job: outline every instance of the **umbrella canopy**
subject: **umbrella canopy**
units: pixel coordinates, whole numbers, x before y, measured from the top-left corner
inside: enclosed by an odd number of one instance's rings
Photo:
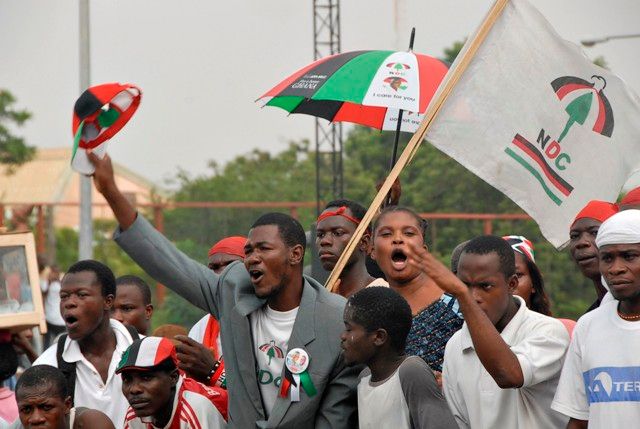
[[[323,118],[333,122],[351,122],[383,130],[396,130],[399,110],[406,110],[402,120],[402,131],[415,132],[432,97],[448,70],[447,64],[435,58],[411,52],[377,51],[355,51],[331,56],[318,60],[294,73],[262,96],[256,101],[262,106],[274,106],[279,107],[291,113],[301,113]]]

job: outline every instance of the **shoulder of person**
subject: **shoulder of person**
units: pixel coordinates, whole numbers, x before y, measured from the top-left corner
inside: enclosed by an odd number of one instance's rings
[[[206,328],[209,322],[209,317],[213,317],[209,314],[206,314],[192,326],[188,333],[188,336],[196,341],[202,343]]]
[[[133,335],[125,325],[118,321],[114,319],[110,319],[110,325],[116,334],[116,338],[120,337],[124,339],[126,344],[130,345],[135,339]],[[145,336],[140,334],[136,332],[138,338],[144,338]],[[134,330],[135,332],[135,327]]]
[[[305,282],[309,285],[316,291],[317,295],[316,301],[324,304],[341,312],[343,311],[346,304],[346,299],[340,295],[330,292],[326,288],[313,278],[307,276],[303,276]],[[340,314],[340,320],[342,320],[342,314]]]
[[[227,393],[224,389],[206,386],[193,380],[185,379],[184,384],[185,389],[182,392],[182,397],[180,400],[185,401],[193,406],[196,414],[203,415],[211,413],[221,413],[221,409],[219,407],[226,409],[228,401]]]
[[[593,310],[586,313],[579,318],[577,322],[577,326],[582,325],[588,326],[590,324],[595,320],[601,320],[608,317],[610,313],[616,312],[619,301],[613,300],[602,304],[597,308]]]
[[[432,381],[436,384],[435,376],[432,370],[424,360],[416,356],[408,356],[401,364],[398,369],[399,376],[402,383],[410,382],[411,383],[428,381]]]
[[[57,359],[57,353],[56,355],[58,345],[57,341],[52,344],[33,362],[33,366],[38,365],[50,365],[56,367],[58,366]]]
[[[466,333],[468,336],[468,331],[466,327],[466,322],[463,326],[450,337],[445,346],[445,358],[448,353],[462,353],[462,336]]]
[[[568,333],[562,322],[555,318],[538,313],[531,310],[527,309],[527,321],[526,319],[527,330],[533,334],[538,334],[551,335],[558,337],[569,339]]]
[[[99,410],[80,407],[77,407],[75,421],[72,429],[113,429],[114,425],[108,416]]]
[[[364,378],[372,376],[371,375],[371,371],[368,367],[364,366],[366,367],[359,373],[358,378],[358,382],[361,382]]]

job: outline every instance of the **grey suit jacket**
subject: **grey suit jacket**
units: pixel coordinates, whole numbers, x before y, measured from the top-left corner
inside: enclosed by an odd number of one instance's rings
[[[288,344],[289,350],[298,347],[306,350],[311,359],[308,370],[319,393],[310,398],[302,391],[300,401],[292,403],[289,398],[278,398],[267,420],[257,380],[257,368],[250,325],[249,314],[266,304],[265,300],[257,298],[244,265],[239,262],[232,263],[219,275],[185,255],[139,215],[133,225],[125,231],[116,231],[113,238],[151,277],[172,289],[191,303],[211,313],[219,320],[229,396],[229,426],[237,428],[342,428],[357,427],[356,398],[357,376],[362,367],[346,367],[343,363],[339,336],[343,328],[344,297],[330,293],[313,279],[305,278],[301,302]]]

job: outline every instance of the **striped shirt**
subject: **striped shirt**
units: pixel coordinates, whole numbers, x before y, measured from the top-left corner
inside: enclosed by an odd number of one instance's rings
[[[168,423],[163,429],[226,429],[226,422],[217,407],[224,398],[226,410],[226,391],[220,391],[209,388],[193,380],[180,376],[176,389],[176,396],[174,397],[172,413]],[[124,429],[153,429],[157,427],[152,424],[150,417],[136,417],[134,410],[129,406],[125,419]]]

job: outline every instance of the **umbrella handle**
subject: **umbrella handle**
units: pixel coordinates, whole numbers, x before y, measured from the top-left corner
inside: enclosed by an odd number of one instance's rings
[[[392,157],[389,169],[390,172],[392,170],[396,162],[398,146],[400,133],[401,129],[403,114],[403,110],[399,108],[399,112],[398,114],[396,130],[395,134],[393,151],[392,153]],[[391,204],[391,193],[388,194],[386,201],[385,206]]]

